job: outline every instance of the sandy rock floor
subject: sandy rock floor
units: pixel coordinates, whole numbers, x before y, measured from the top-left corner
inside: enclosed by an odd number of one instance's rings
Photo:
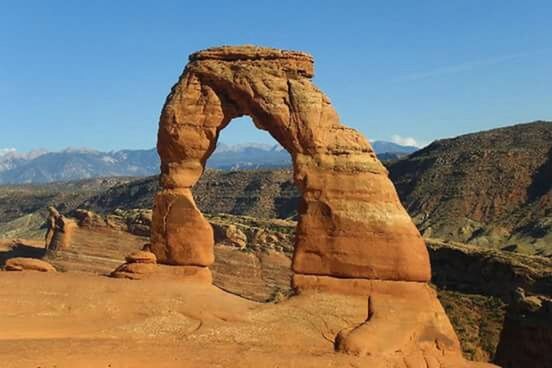
[[[100,276],[76,273],[1,272],[0,277],[0,352],[3,367],[193,367],[201,366],[224,367],[299,366],[303,367],[340,366],[349,361],[353,364],[357,359],[333,352],[333,339],[338,331],[365,318],[366,304],[365,298],[349,297],[348,303],[343,303],[342,297],[322,294],[315,296],[298,296],[280,304],[260,304],[233,295],[211,286],[192,284],[180,281],[169,282],[117,280]]]
[[[81,229],[72,248],[49,261],[64,272],[47,273],[35,272],[0,272],[0,368],[159,367],[163,368],[212,367],[307,367],[435,368],[423,363],[413,365],[404,360],[404,352],[373,355],[362,358],[334,352],[334,340],[340,331],[357,326],[368,318],[368,296],[349,296],[326,293],[305,293],[286,299],[291,276],[289,258],[273,252],[248,253],[225,247],[216,247],[217,261],[213,268],[215,286],[178,280],[130,280],[109,278],[104,275],[123,262],[125,255],[140,248],[145,239],[109,230],[91,230]],[[416,293],[416,298],[396,292],[377,299],[377,304],[388,322],[380,321],[376,336],[388,336],[373,343],[389,348],[388,340],[394,341],[405,336],[405,326],[420,324],[420,319],[442,309],[430,307],[435,298],[419,300],[424,293]],[[13,248],[13,242],[0,242],[0,260],[16,256],[39,257],[43,251],[41,242],[26,241]],[[447,359],[436,368],[474,366],[480,365]],[[261,303],[254,301],[283,300],[279,303]]]
[[[25,272],[0,272],[0,355],[3,367],[57,368],[104,367],[371,367],[394,367],[390,360],[379,357],[360,358],[334,352],[334,339],[339,330],[359,324],[366,319],[367,301],[365,297],[345,296],[322,293],[309,293],[296,296],[277,304],[256,303],[223,291],[215,287],[182,281],[122,280],[79,272],[51,273]]]

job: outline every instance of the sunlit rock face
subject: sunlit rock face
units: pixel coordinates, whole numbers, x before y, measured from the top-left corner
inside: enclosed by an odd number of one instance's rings
[[[368,307],[364,318],[335,333],[334,347],[338,352],[365,357],[372,357],[382,366],[418,368],[472,366],[462,358],[459,342],[434,292],[426,282],[430,279],[429,257],[423,240],[402,205],[386,170],[378,160],[368,141],[358,132],[341,124],[331,102],[311,81],[314,73],[312,57],[306,53],[248,46],[214,48],[194,53],[179,80],[169,94],[161,114],[157,147],[161,160],[160,190],[155,197],[152,223],[151,250],[161,263],[205,270],[214,262],[214,230],[196,206],[191,190],[203,173],[207,159],[215,149],[219,133],[236,117],[248,115],[259,129],[267,130],[290,154],[293,160],[294,180],[301,194],[292,267],[294,272],[293,287],[305,295],[352,294],[349,298],[366,297]]]
[[[172,89],[163,108],[160,121],[157,146],[161,159],[161,191],[156,195],[152,234],[152,250],[163,264],[209,266],[213,261],[213,231],[197,207],[190,191],[203,172],[206,160],[215,149],[219,134],[235,117],[249,115],[258,128],[268,131],[292,156],[295,182],[302,194],[293,263],[293,272],[300,274],[386,280],[427,281],[431,277],[428,255],[421,237],[400,202],[386,170],[378,160],[367,139],[355,130],[342,125],[328,97],[311,82],[314,70],[312,57],[307,53],[249,46],[224,46],[194,53],[179,80]]]

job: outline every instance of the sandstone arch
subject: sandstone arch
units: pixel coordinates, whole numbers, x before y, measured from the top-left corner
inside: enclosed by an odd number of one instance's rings
[[[423,240],[402,205],[383,165],[379,162],[367,140],[358,132],[341,124],[339,118],[330,101],[311,81],[314,73],[313,58],[306,53],[248,46],[212,48],[192,54],[183,73],[167,98],[161,114],[158,136],[158,151],[161,158],[161,191],[156,195],[152,231],[152,249],[161,263],[180,265],[208,267],[214,261],[212,229],[194,203],[191,189],[203,172],[206,160],[214,150],[219,133],[234,118],[248,114],[258,128],[266,130],[291,153],[294,169],[294,179],[302,194],[293,263],[295,274],[383,280],[426,281],[430,279],[429,259]]]

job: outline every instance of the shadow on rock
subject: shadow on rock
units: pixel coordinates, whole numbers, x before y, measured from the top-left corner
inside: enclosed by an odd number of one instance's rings
[[[19,257],[41,259],[46,256],[47,250],[43,248],[38,248],[34,246],[27,245],[22,243],[15,242],[11,245],[11,249],[5,250],[7,251],[0,252],[0,267],[3,267],[8,259]]]

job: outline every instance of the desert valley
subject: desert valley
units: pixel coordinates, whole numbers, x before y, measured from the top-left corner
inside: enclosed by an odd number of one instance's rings
[[[1,273],[1,359],[4,367],[230,367],[284,366],[289,367],[492,367],[549,367],[552,362],[552,193],[552,122],[539,121],[439,140],[412,154],[377,158],[368,141],[357,132],[342,125],[326,96],[311,84],[313,59],[309,54],[248,46],[209,49],[190,55],[190,62],[169,96],[161,115],[158,149],[161,159],[161,175],[149,177],[105,177],[38,184],[7,184],[0,187],[0,260],[5,271]],[[236,116],[248,114],[261,129],[268,130],[292,156],[293,167],[246,170],[204,169],[207,157],[213,152],[219,132]]]

